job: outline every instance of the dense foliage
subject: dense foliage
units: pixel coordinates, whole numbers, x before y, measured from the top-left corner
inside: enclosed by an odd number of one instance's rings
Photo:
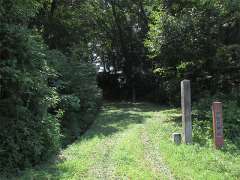
[[[166,94],[169,101],[173,103],[177,102],[179,98],[179,86],[174,86],[184,78],[188,78],[192,81],[193,93],[193,98],[198,98],[208,91],[212,94],[219,92],[229,93],[239,85],[239,69],[238,65],[239,61],[240,39],[240,31],[239,26],[240,18],[239,13],[240,5],[239,1],[200,1],[196,0],[192,1],[170,1],[166,5],[165,1],[161,1],[158,9],[152,12],[150,28],[148,38],[145,43],[149,50],[151,56],[154,61],[154,72],[159,75],[162,87],[162,91]]]
[[[59,124],[57,118],[48,113],[48,107],[56,105],[58,98],[53,88],[49,87],[47,81],[49,70],[46,64],[47,49],[46,48],[38,35],[35,35],[25,28],[11,25],[7,26],[3,25],[0,32],[2,52],[1,53],[1,66],[0,70],[1,84],[1,91],[0,112],[1,116],[0,137],[1,142],[0,149],[1,168],[6,167],[14,168],[17,167],[24,167],[25,165],[34,164],[40,160],[45,159],[51,154],[59,149],[60,140],[59,131]]]
[[[101,104],[101,92],[98,90],[96,82],[96,71],[94,66],[86,62],[79,61],[79,57],[81,60],[81,57],[74,55],[71,62],[62,60],[61,65],[56,68],[61,75],[58,79],[57,89],[60,94],[60,100],[59,107],[63,112],[63,117],[61,122],[62,132],[64,136],[63,143],[64,145],[68,144],[74,140],[86,130],[90,126],[94,119]],[[55,64],[59,64],[58,60]]]
[[[60,94],[60,102],[57,107],[63,111],[63,117],[61,122],[62,132],[64,136],[63,143],[65,145],[77,138],[81,134],[83,133],[92,122],[101,103],[100,101],[101,93],[97,87],[96,78],[96,69],[93,64],[93,53],[90,46],[91,42],[90,36],[92,32],[90,31],[86,16],[86,9],[85,4],[77,1],[73,2],[63,1],[52,1],[52,3],[44,2],[44,8],[40,10],[38,16],[32,20],[31,25],[32,26],[42,30],[42,34],[45,41],[51,49],[56,49],[64,54],[53,52],[53,57],[49,61],[52,67],[56,70],[57,76],[51,80],[58,93]]]
[[[99,84],[103,90],[105,98],[131,100],[135,101],[136,99],[145,98],[145,96],[153,90],[155,85],[151,70],[151,65],[150,61],[147,61],[146,53],[146,49],[144,46],[144,42],[148,29],[148,15],[145,8],[151,5],[151,1],[144,1],[140,0],[134,1],[129,0],[125,1],[99,0],[101,1],[86,1],[85,6],[87,11],[85,12],[88,16],[88,22],[91,26],[92,35],[90,38],[92,42],[91,45],[92,49],[96,55],[96,61],[100,65]]]
[[[55,32],[70,28],[65,26],[68,19],[67,14],[72,10],[66,11],[58,8],[59,12],[65,13],[64,16],[58,16],[54,18],[50,16],[54,3],[50,1],[25,0],[17,1],[10,0],[10,1],[1,0],[0,3],[0,142],[0,170],[1,174],[6,171],[23,169],[28,166],[35,165],[42,161],[47,159],[58,152],[62,146],[76,139],[91,123],[100,105],[100,92],[97,87],[96,82],[96,70],[90,59],[90,55],[86,49],[86,43],[79,39],[74,40],[65,33],[61,34],[61,38],[57,37],[49,40],[49,37],[56,37],[50,33]],[[80,27],[72,27],[72,36],[78,36],[77,31]],[[62,27],[56,27],[55,24],[62,24]],[[58,40],[62,40],[62,47]],[[40,22],[48,22],[44,25]]]

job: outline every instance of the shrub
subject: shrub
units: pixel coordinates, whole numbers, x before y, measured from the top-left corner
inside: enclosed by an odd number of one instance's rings
[[[41,8],[45,8],[53,3],[35,0],[4,1],[0,0],[0,105],[0,170],[1,174],[8,171],[17,171],[36,164],[47,159],[52,155],[58,152],[62,144],[62,133],[65,135],[64,142],[68,143],[75,139],[91,124],[100,104],[100,94],[96,84],[96,72],[92,64],[84,60],[89,54],[82,47],[74,48],[72,52],[69,51],[72,39],[64,40],[64,51],[68,56],[68,58],[60,52],[56,50],[50,51],[42,39],[45,28],[41,21],[40,27],[34,25],[35,20],[40,18],[36,16],[41,14]],[[46,36],[49,38],[52,34]],[[56,48],[60,46],[52,46]]]
[[[48,81],[49,67],[47,66],[46,57],[48,52],[42,41],[41,37],[31,32],[26,28],[12,25],[2,25],[0,29],[0,47],[1,51],[0,72],[0,82],[1,86],[0,103],[0,160],[0,170],[1,172],[12,169],[22,169],[28,166],[37,164],[41,161],[46,159],[51,155],[59,150],[60,142],[60,125],[56,117],[48,113],[48,107],[56,105],[59,99],[54,89],[48,86]]]
[[[93,64],[86,61],[83,61],[84,57],[78,56],[74,53],[68,58],[62,54],[58,52],[52,52],[50,62],[51,66],[55,68],[57,72],[58,76],[53,80],[55,86],[60,96],[60,101],[57,107],[62,110],[64,114],[61,120],[61,130],[64,137],[63,141],[63,145],[66,145],[70,143],[80,136],[92,123],[101,104],[101,93],[97,86],[96,77],[96,70]]]
[[[64,90],[60,93],[62,94],[61,101],[61,107],[65,113],[62,121],[63,133],[66,137],[65,139],[65,143],[69,143],[75,139],[84,132],[85,132],[89,125],[92,123],[100,105],[101,99],[101,94],[97,87],[96,80],[96,71],[90,63],[84,63],[73,62],[67,64],[68,70],[63,72],[63,80],[68,84]]]

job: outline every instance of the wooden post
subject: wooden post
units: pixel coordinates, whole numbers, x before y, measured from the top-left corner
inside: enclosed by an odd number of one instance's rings
[[[183,135],[183,142],[186,144],[191,144],[192,142],[192,128],[191,111],[191,92],[190,81],[188,80],[183,80],[181,83],[181,101],[182,113],[182,117]]]
[[[212,106],[213,122],[214,141],[215,147],[217,149],[221,148],[224,144],[223,131],[223,126],[222,109],[222,103],[220,102],[213,102]]]

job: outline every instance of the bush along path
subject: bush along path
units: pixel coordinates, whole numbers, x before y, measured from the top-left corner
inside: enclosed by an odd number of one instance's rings
[[[191,145],[174,145],[170,138],[172,133],[181,130],[181,120],[179,110],[173,109],[161,108],[157,106],[148,104],[129,104],[123,103],[121,104],[106,104],[93,125],[79,140],[64,150],[55,162],[25,171],[22,176],[17,178],[25,180],[31,179],[64,179],[68,180],[91,179],[160,179],[240,179],[240,152],[236,150],[233,152],[215,150],[210,146],[201,146],[197,144]]]

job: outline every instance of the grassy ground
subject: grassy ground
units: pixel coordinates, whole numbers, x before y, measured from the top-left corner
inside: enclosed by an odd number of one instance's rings
[[[170,137],[173,132],[180,132],[180,115],[178,110],[174,109],[161,108],[150,104],[137,104],[133,105],[127,104],[107,104],[102,111],[93,125],[81,139],[73,144],[63,151],[56,162],[51,164],[34,169],[27,170],[20,179],[25,180],[65,179],[66,180],[91,179],[102,179],[106,180],[111,179],[151,179],[214,179],[219,180],[224,179],[240,179],[240,154],[238,150],[234,154],[227,151],[217,151],[210,147],[202,147],[199,145],[181,145],[177,146],[172,143]]]

